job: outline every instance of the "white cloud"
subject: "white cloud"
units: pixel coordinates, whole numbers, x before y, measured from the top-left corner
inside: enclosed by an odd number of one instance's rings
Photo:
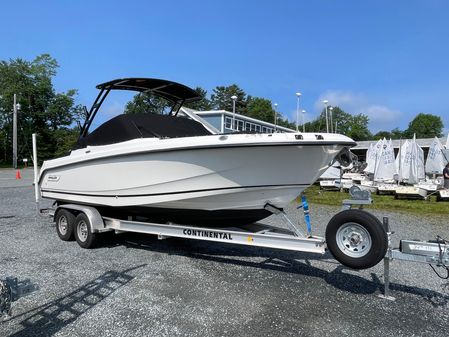
[[[385,130],[389,131],[399,126],[398,123],[403,114],[402,112],[374,102],[366,95],[359,93],[354,93],[350,91],[327,91],[319,96],[318,100],[313,104],[318,114],[324,108],[323,100],[328,100],[330,105],[338,106],[346,112],[352,114],[356,114],[363,113],[369,117],[369,128],[373,133],[381,130]]]
[[[349,91],[327,91],[319,96],[318,100],[315,102],[314,106],[317,111],[321,111],[324,107],[323,100],[328,100],[328,104],[341,107],[342,109],[346,108],[347,109],[353,109],[357,107],[363,106],[367,99],[363,95],[354,93]]]

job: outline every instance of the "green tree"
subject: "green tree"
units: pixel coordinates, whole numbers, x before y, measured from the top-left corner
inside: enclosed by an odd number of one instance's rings
[[[441,117],[434,115],[430,114],[420,113],[409,123],[408,128],[404,133],[406,137],[411,138],[415,133],[417,138],[425,138],[442,137],[443,123]]]
[[[153,95],[150,93],[139,93],[134,96],[132,100],[128,102],[125,106],[125,113],[147,113],[166,114],[170,112],[174,104],[166,99]],[[212,109],[211,103],[209,99],[207,99],[207,91],[200,87],[196,87],[194,90],[203,98],[198,101],[185,104],[186,107],[201,111],[206,111]]]
[[[233,84],[229,86],[218,86],[213,89],[213,93],[211,96],[211,104],[213,109],[222,110],[233,111],[233,107],[232,96],[237,96],[236,103],[236,113],[242,114],[246,114],[247,100],[247,95],[237,84]]]
[[[335,128],[335,122],[337,125],[337,132],[345,135],[355,140],[368,140],[372,138],[372,136],[368,128],[368,124],[369,120],[367,116],[363,114],[352,115],[347,113],[337,106],[333,108],[333,123]],[[306,131],[311,132],[326,132],[326,113],[324,109],[323,109],[318,118],[317,118],[311,122],[305,124]]]
[[[381,131],[377,132],[374,136],[373,134],[373,138],[376,140],[378,139],[382,139],[384,138],[388,139],[392,138],[392,133],[388,131]]]
[[[404,132],[402,131],[398,128],[393,128],[395,129],[391,130],[391,138],[394,139],[400,139],[404,137]]]
[[[56,130],[55,134],[57,141],[56,143],[55,156],[56,157],[64,156],[69,154],[73,146],[76,142],[78,138],[80,132],[79,128],[60,128]]]
[[[75,104],[77,91],[72,89],[66,92],[56,93],[52,81],[57,72],[58,66],[57,61],[48,54],[43,54],[30,61],[19,58],[6,61],[0,61],[0,114],[0,130],[7,136],[6,148],[11,149],[12,129],[12,123],[11,112],[13,104],[13,95],[17,94],[18,103],[21,107],[18,117],[18,158],[31,157],[31,133],[36,132],[39,136],[39,158],[43,160],[54,156],[57,145],[57,136],[55,131],[62,127],[68,128],[82,115],[80,106]],[[7,151],[7,161],[11,160],[11,151]]]
[[[203,98],[199,101],[194,102],[185,104],[186,107],[194,109],[200,111],[207,111],[212,109],[212,105],[211,101],[207,98],[207,91],[204,89],[200,87],[196,87],[194,90]]]
[[[125,113],[129,114],[144,113],[167,114],[171,109],[174,104],[160,97],[153,95],[150,93],[139,93],[134,96],[132,100],[128,102],[125,106]]]
[[[268,99],[257,97],[253,97],[249,96],[248,98],[246,115],[253,118],[272,123],[274,122],[274,110],[272,104],[272,102]]]

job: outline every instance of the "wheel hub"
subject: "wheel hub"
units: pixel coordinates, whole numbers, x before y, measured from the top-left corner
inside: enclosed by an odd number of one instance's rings
[[[341,226],[338,230],[336,236],[338,246],[342,252],[351,257],[359,258],[367,254],[371,248],[372,244],[371,237],[369,233],[364,227],[359,224],[355,223],[346,223]]]
[[[61,216],[59,220],[58,227],[59,225],[59,230],[62,235],[65,235],[67,233],[68,223],[67,218],[65,216]]]
[[[360,244],[363,240],[359,233],[353,232],[352,232],[349,238],[349,242],[350,242],[352,246],[356,246]]]
[[[86,222],[82,221],[81,221],[78,226],[78,236],[81,241],[86,241],[88,236],[88,231]]]

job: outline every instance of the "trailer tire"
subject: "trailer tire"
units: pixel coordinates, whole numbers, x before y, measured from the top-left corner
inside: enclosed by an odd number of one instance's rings
[[[75,224],[74,229],[75,238],[80,247],[88,249],[95,247],[97,240],[98,234],[92,232],[90,222],[88,217],[83,213],[79,213],[75,220]]]
[[[74,241],[74,233],[75,215],[69,210],[65,209],[61,209],[57,211],[55,216],[56,230],[58,235],[61,240],[66,241]]]
[[[388,236],[381,222],[373,215],[365,211],[358,209],[351,209],[340,212],[333,217],[328,224],[326,230],[326,238],[327,246],[334,257],[342,264],[353,269],[364,269],[372,267],[379,263],[385,256],[388,246]]]

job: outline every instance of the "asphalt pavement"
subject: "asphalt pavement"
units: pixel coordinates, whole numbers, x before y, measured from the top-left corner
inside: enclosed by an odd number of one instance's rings
[[[62,242],[57,236],[54,225],[50,219],[37,216],[32,184],[32,170],[22,170],[22,179],[16,180],[14,171],[2,169],[0,173],[0,280],[10,276],[18,278],[19,282],[27,279],[39,289],[13,302],[12,316],[0,323],[0,336],[361,336],[446,336],[449,332],[449,281],[438,279],[428,265],[393,261],[391,270],[392,294],[397,300],[390,301],[377,297],[383,290],[383,263],[367,270],[355,271],[343,268],[328,252],[325,256],[180,239],[158,240],[156,236],[131,234],[106,235],[97,249],[81,249],[76,242]],[[389,216],[394,235],[393,242],[397,246],[399,238],[418,239],[433,239],[437,234],[449,238],[449,221],[446,217],[428,218],[407,214],[375,211],[376,217]],[[339,209],[335,207],[311,205],[311,217],[317,235],[324,235],[325,225]],[[287,211],[293,219],[303,219],[293,204]],[[270,217],[267,222],[283,226],[276,217]]]

